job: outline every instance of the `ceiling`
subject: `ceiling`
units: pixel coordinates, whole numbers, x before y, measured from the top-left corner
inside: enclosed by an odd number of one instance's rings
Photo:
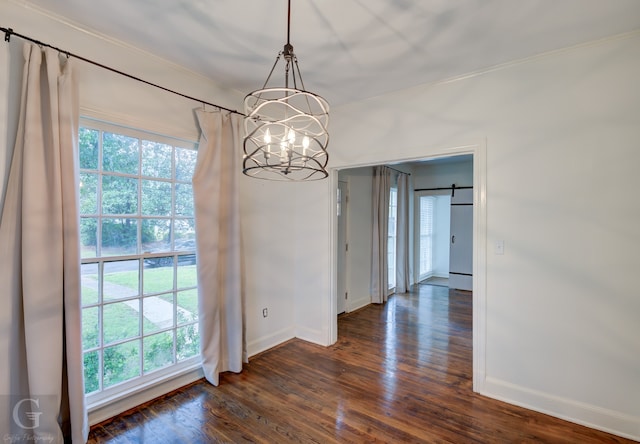
[[[322,95],[334,106],[421,84],[450,79],[542,53],[634,30],[640,29],[640,0],[292,0],[291,25],[291,40],[301,68],[306,89]],[[262,87],[276,56],[286,41],[287,0],[135,0],[88,1],[84,0],[30,0],[24,3],[63,18],[74,24],[135,46],[215,80],[219,84],[245,93]],[[86,56],[100,62],[99,53]],[[277,80],[283,79],[283,73],[276,72]]]

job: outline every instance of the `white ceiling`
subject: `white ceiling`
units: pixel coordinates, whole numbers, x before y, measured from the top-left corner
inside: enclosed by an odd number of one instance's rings
[[[291,40],[298,58],[306,88],[323,96],[334,106],[421,84],[453,78],[538,54],[634,30],[640,29],[640,0],[292,0]],[[31,0],[26,3],[65,19],[77,25],[138,47],[213,79],[218,83],[245,93],[262,87],[278,52],[286,41],[286,0],[120,0],[98,1],[76,0]],[[99,61],[99,53],[87,56]],[[278,81],[284,76],[278,71]]]

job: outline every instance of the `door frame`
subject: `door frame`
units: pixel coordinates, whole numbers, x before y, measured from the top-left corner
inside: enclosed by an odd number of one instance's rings
[[[486,139],[481,139],[475,143],[462,145],[437,147],[425,150],[425,154],[419,157],[405,158],[394,158],[374,163],[344,165],[331,168],[329,179],[330,197],[330,240],[329,244],[330,272],[330,280],[329,305],[324,322],[327,334],[327,345],[334,344],[337,340],[337,220],[335,215],[337,186],[339,170],[369,166],[420,161],[467,154],[473,154],[473,268],[472,319],[473,391],[482,392],[486,382],[486,307],[487,303],[486,284],[487,233],[486,220],[487,196],[486,192],[487,176],[486,154],[487,146]]]
[[[348,252],[349,236],[349,181],[338,180],[338,188],[340,184],[344,184],[343,189],[344,191],[341,195],[341,217],[343,217],[344,244],[340,246],[338,241],[339,224],[336,225],[336,242],[338,242],[337,249],[337,256],[341,254],[339,250],[344,248],[344,261],[342,269],[342,273],[344,274],[344,290],[346,295],[348,295],[350,279],[349,256]],[[350,311],[348,296],[346,296],[344,303],[344,313],[349,313]],[[338,273],[336,273],[336,308],[337,306],[337,302],[341,295],[337,287]],[[336,218],[338,217],[337,212],[337,202],[334,208],[336,211]],[[336,267],[338,264],[338,259],[336,259]],[[338,313],[337,308],[335,313]]]

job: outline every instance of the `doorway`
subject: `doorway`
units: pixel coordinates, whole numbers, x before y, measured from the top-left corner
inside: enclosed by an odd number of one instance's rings
[[[486,200],[486,144],[482,142],[477,144],[437,150],[429,157],[421,159],[409,159],[387,163],[394,167],[408,163],[419,163],[436,160],[441,162],[446,158],[463,155],[470,156],[473,167],[473,220],[472,224],[473,238],[472,258],[473,276],[473,361],[474,374],[473,385],[475,391],[479,391],[484,383],[485,347],[484,340],[486,329],[485,315],[486,307],[485,283],[486,279]],[[333,273],[332,300],[329,312],[330,318],[329,343],[334,343],[337,339],[337,284],[339,272],[337,265],[337,218],[332,218],[332,229],[334,242],[332,248],[332,267]],[[358,165],[333,171],[333,190],[338,188],[338,172],[342,181],[350,173],[355,173],[355,180],[362,189],[363,182],[370,183],[370,176],[363,181],[363,172],[373,167],[369,165]],[[354,213],[358,213],[354,208],[356,203],[362,208],[364,200],[354,198],[351,186],[351,178],[347,177],[346,180],[349,184],[350,199],[349,210],[349,224],[353,226]],[[351,298],[350,288],[359,285],[368,289],[370,273],[363,281],[363,273],[360,269],[358,279],[346,278],[349,298]],[[359,254],[353,239],[349,238],[349,265],[354,262],[353,257]],[[360,301],[363,306],[371,302],[368,293],[365,300]],[[362,239],[364,230],[360,226],[356,232]],[[366,269],[370,266],[369,262],[371,254],[366,255]],[[336,200],[332,200],[332,209],[334,213]],[[448,186],[457,181],[447,179]],[[418,283],[417,276],[414,276],[414,283]],[[349,274],[353,276],[355,270],[350,270]],[[368,233],[367,240],[372,236]],[[371,211],[369,206],[368,218]],[[346,231],[350,232],[349,225]]]

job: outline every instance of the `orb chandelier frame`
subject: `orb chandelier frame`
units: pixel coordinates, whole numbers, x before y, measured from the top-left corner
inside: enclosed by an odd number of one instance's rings
[[[328,161],[327,147],[329,140],[328,128],[329,114],[329,105],[324,98],[305,89],[297,60],[290,42],[291,0],[288,0],[287,41],[283,50],[278,53],[276,60],[262,88],[247,94],[244,100],[245,116],[244,121],[245,135],[243,146],[244,153],[243,173],[248,176],[262,179],[288,181],[303,181],[325,179],[328,175],[326,168]],[[281,59],[284,63],[284,86],[268,87],[269,82]]]

